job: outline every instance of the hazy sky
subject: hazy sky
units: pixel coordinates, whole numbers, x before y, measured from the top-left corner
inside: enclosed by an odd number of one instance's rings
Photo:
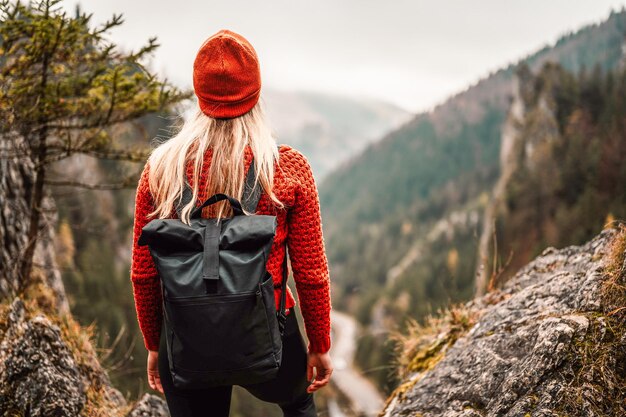
[[[157,36],[160,44],[149,65],[153,69],[182,87],[191,87],[192,64],[199,47],[208,36],[223,28],[233,30],[245,36],[255,47],[260,59],[264,87],[283,90],[304,90],[380,98],[413,111],[426,110],[499,68],[555,41],[561,35],[587,24],[599,22],[607,18],[611,9],[618,10],[626,5],[626,0],[433,0],[429,1],[409,0],[323,0],[309,1],[287,0],[248,1],[238,0],[213,1],[187,0],[65,0],[65,7],[71,10],[79,3],[86,12],[93,12],[93,23],[101,23],[116,13],[123,13],[125,23],[111,32],[110,39],[128,48],[137,49],[152,36]]]

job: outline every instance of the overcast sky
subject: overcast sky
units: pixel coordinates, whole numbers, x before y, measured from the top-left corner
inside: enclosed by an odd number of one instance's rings
[[[180,86],[191,88],[192,65],[198,48],[207,37],[223,28],[239,32],[251,42],[259,54],[264,87],[283,90],[303,90],[379,98],[413,111],[426,110],[493,71],[555,41],[561,35],[587,24],[599,22],[607,18],[611,9],[618,10],[626,5],[626,0],[430,0],[317,0],[313,1],[283,0],[248,1],[238,0],[211,1],[203,0],[65,0],[65,7],[72,10],[79,2],[85,12],[93,12],[93,23],[101,23],[116,13],[123,13],[125,23],[111,32],[110,40],[135,50],[155,35],[161,45],[148,65]]]

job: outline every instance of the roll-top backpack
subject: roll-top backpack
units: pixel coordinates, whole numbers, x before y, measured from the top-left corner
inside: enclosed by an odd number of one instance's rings
[[[213,195],[191,213],[189,226],[180,220],[180,209],[191,200],[191,190],[186,181],[182,199],[176,209],[179,219],[154,219],[143,227],[138,244],[148,246],[160,277],[169,367],[174,385],[180,388],[201,388],[220,385],[243,385],[266,381],[275,377],[282,361],[282,339],[286,318],[285,312],[287,269],[287,252],[284,259],[280,308],[276,309],[273,280],[266,268],[267,258],[274,240],[277,223],[276,216],[255,214],[247,215],[242,211],[242,202],[248,212],[255,213],[261,193],[259,182],[254,187],[255,169],[253,160],[246,176],[243,202],[221,193]],[[215,218],[201,218],[202,208],[226,199],[233,209],[233,217],[222,218],[218,224]]]

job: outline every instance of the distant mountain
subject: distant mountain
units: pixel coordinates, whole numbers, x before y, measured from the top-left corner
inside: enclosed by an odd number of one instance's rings
[[[373,141],[381,138],[384,134],[397,128],[412,117],[412,114],[392,104],[370,99],[363,99],[309,92],[285,92],[274,90],[264,91],[263,99],[270,120],[280,143],[287,143],[302,151],[309,160],[318,180],[352,156],[358,153]]]
[[[320,186],[324,230],[333,283],[334,306],[352,313],[374,330],[384,330],[401,325],[401,317],[411,316],[419,319],[452,301],[467,300],[474,295],[475,276],[482,269],[477,252],[484,228],[485,214],[495,186],[503,173],[501,167],[510,134],[509,112],[516,93],[516,72],[524,62],[533,73],[538,73],[546,62],[558,62],[564,69],[575,73],[614,70],[624,65],[624,41],[626,33],[626,10],[611,13],[604,22],[587,26],[576,32],[565,35],[556,42],[485,77],[429,112],[416,115],[411,121],[365,148],[363,152],[327,176]],[[386,362],[380,346],[364,339],[357,356],[363,367],[374,368]],[[540,244],[525,256],[534,256],[540,249]],[[367,362],[373,355],[379,362]]]

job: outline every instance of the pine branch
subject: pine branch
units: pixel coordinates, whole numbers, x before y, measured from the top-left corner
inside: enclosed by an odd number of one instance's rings
[[[62,18],[60,21],[59,27],[56,34],[55,39],[52,45],[51,51],[49,53],[50,56],[53,57],[57,50],[59,46],[61,38],[62,38],[63,29],[66,23],[66,21],[63,17],[65,16],[65,12],[62,13]]]
[[[124,22],[123,18],[123,14],[116,14],[114,13],[111,19],[106,21],[102,24],[100,28],[95,29],[91,34],[99,38],[103,34],[112,28],[120,25]],[[90,16],[91,18],[91,13]]]
[[[137,61],[141,58],[146,54],[152,52],[152,51],[160,46],[160,44],[156,43],[157,38],[155,37],[151,37],[148,41],[148,45],[145,46],[141,48],[138,52],[134,53],[131,52],[126,58],[130,61]]]

